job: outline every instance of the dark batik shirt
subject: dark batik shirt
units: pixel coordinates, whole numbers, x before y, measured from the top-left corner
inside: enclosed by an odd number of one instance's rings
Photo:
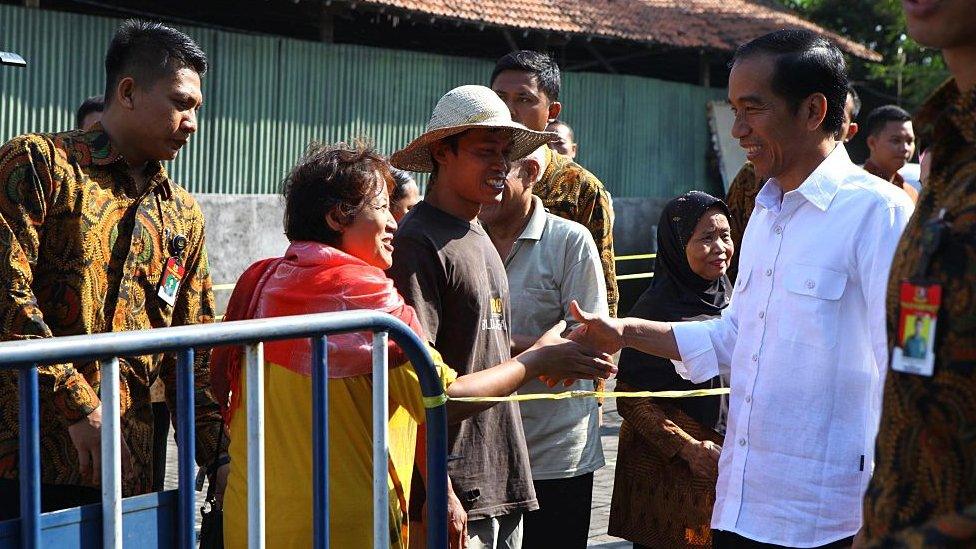
[[[99,124],[89,131],[26,135],[13,139],[0,149],[0,234],[0,324],[4,341],[134,330],[212,322],[214,303],[204,241],[204,223],[201,209],[187,191],[170,181],[162,164],[153,161],[146,169],[147,188],[140,192],[127,172],[127,165]],[[42,482],[66,485],[86,485],[79,474],[77,455],[66,428],[99,407],[100,369],[97,362],[41,366],[38,371],[41,413]],[[152,484],[153,419],[149,387],[160,376],[165,383],[170,410],[175,411],[175,358],[174,354],[120,358],[122,432],[132,454],[135,478],[123,484],[124,495],[149,492]],[[196,457],[199,464],[209,464],[215,457],[222,424],[218,407],[209,393],[208,352],[199,351],[195,363],[197,444]],[[15,372],[0,372],[0,478],[18,478],[18,398]],[[166,260],[172,255],[170,244],[180,234],[187,242],[180,256],[186,271],[172,307],[156,294]]]
[[[866,494],[864,509],[864,530],[867,540],[884,547],[944,547],[955,541],[959,546],[972,546],[976,540],[939,517],[959,513],[976,520],[976,88],[962,94],[951,80],[928,101],[914,120],[924,142],[932,144],[932,174],[920,197],[916,211],[904,232],[892,265],[887,298],[887,324],[889,347],[897,338],[900,282],[915,276],[927,247],[921,240],[923,223],[944,211],[950,226],[932,257],[926,278],[943,286],[942,303],[937,322],[935,374],[930,378],[888,370],[877,446],[875,471]]]
[[[747,161],[736,175],[729,187],[726,201],[730,214],[730,233],[735,249],[727,273],[730,279],[734,283],[737,275],[741,246],[745,229],[755,206],[756,198],[763,184],[759,179],[752,164]]]
[[[615,269],[613,241],[613,213],[609,195],[598,178],[567,157],[545,148],[550,160],[543,175],[533,189],[534,194],[540,197],[549,212],[562,218],[577,222],[587,228],[592,236],[599,252],[607,289],[607,298],[610,316],[616,316],[619,297]]]

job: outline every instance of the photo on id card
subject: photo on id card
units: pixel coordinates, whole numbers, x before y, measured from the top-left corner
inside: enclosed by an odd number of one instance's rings
[[[892,369],[899,372],[928,376],[933,375],[935,359],[934,346],[937,325],[937,318],[941,297],[941,287],[937,285],[920,285],[904,282],[901,287],[899,325],[897,336],[898,344],[894,347],[892,355]]]

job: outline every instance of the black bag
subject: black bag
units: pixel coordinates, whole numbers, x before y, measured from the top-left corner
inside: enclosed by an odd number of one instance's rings
[[[212,495],[213,490],[211,485],[208,489],[207,500],[201,508],[202,522],[199,539],[199,549],[223,549],[224,545],[223,540],[223,510],[218,510],[214,509]]]
[[[215,491],[214,482],[209,482],[206,498],[204,503],[200,510],[202,519],[199,537],[199,549],[224,549],[223,525],[223,509],[217,510],[214,505],[215,501]],[[226,455],[223,459],[219,458],[207,468],[199,470],[199,476],[207,472],[211,481],[219,467],[230,462]],[[221,448],[224,431],[222,426],[218,438],[218,449]],[[197,480],[198,490],[202,487],[202,475]]]

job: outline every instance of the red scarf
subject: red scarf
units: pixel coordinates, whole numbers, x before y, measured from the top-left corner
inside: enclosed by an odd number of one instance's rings
[[[406,304],[384,272],[332,246],[314,242],[299,241],[291,244],[283,257],[262,260],[249,267],[238,280],[229,302],[224,321],[351,310],[374,310],[388,313],[400,319],[424,340],[423,330],[412,307]],[[360,332],[328,336],[328,377],[332,379],[368,375],[372,373],[372,334]],[[243,347],[216,347],[212,354],[211,375],[215,396],[222,406],[225,422],[229,423],[240,402],[240,383]],[[308,337],[296,340],[265,342],[264,351],[266,361],[306,376],[311,376],[311,346]],[[397,366],[406,361],[405,354],[390,340],[388,365]]]

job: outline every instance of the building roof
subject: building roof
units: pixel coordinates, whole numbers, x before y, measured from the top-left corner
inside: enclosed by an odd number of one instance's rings
[[[740,44],[765,33],[784,28],[804,28],[823,33],[849,54],[868,60],[879,61],[882,56],[867,47],[821,27],[785,10],[773,7],[763,0],[364,0],[361,5],[392,8],[434,17],[523,30],[538,30],[569,35],[622,39],[674,47],[703,49],[731,52]]]

